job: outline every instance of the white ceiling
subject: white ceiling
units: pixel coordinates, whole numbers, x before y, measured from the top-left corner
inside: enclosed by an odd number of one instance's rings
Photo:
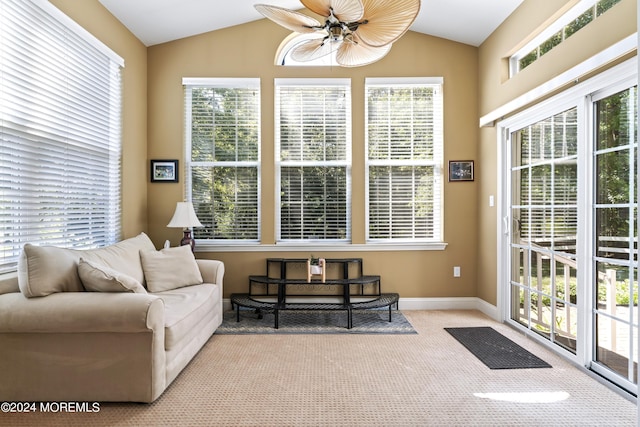
[[[252,7],[256,3],[264,3],[296,10],[300,10],[303,5],[297,0],[104,0],[99,0],[107,9],[147,46],[158,44],[264,18]],[[410,29],[419,32],[475,46],[479,46],[524,0],[422,0],[421,10],[418,17]]]

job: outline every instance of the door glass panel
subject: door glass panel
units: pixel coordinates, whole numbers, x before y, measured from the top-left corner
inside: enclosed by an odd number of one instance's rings
[[[629,328],[615,319],[601,314],[596,314],[596,325],[597,334],[599,338],[597,343],[595,359],[598,363],[608,368],[622,377],[626,378],[629,371],[629,360],[625,350],[625,339],[619,340],[619,337],[629,336]]]
[[[629,217],[629,207],[623,208],[596,208],[596,226],[599,238],[597,244],[596,256],[611,259],[617,259],[628,260],[630,251],[629,244],[629,235],[631,223],[633,219]]]
[[[577,153],[578,142],[577,135],[577,109],[573,108],[552,118],[557,123],[554,127],[554,158],[576,157]]]
[[[568,350],[575,353],[577,349],[577,328],[578,314],[576,305],[563,304],[559,304],[557,308],[556,321],[556,327],[554,339],[554,342]]]
[[[519,292],[510,300],[518,307],[511,307],[512,318],[540,335],[575,353],[577,338],[577,264],[575,259],[577,231],[577,176],[578,172],[577,153],[577,110],[572,108],[512,133],[512,167],[511,174],[512,202],[511,211],[514,221],[512,244],[512,292]],[[513,286],[516,280],[520,287]]]
[[[512,162],[512,167],[517,167],[523,165],[528,165],[530,161],[531,141],[533,137],[531,133],[536,131],[533,127],[526,127],[512,135],[512,141],[513,145],[512,150],[512,154],[514,158]]]
[[[564,257],[557,257],[555,282],[556,298],[562,301],[568,302],[572,304],[577,304],[577,282],[576,273],[577,275],[576,260]]]
[[[537,333],[547,338],[550,338],[552,313],[551,315],[551,302],[548,296],[538,292],[531,292],[531,321],[533,325],[532,330]]]
[[[548,204],[552,199],[553,195],[551,191],[553,184],[551,178],[551,165],[542,165],[531,168],[531,202],[536,205],[541,205]]]
[[[595,347],[594,362],[611,370],[612,375],[637,384],[637,327],[638,323],[637,292],[637,215],[636,196],[637,144],[636,140],[637,102],[636,88],[631,88],[594,102],[595,127],[594,160],[595,197],[593,215],[595,224],[594,247],[594,311]]]
[[[529,309],[528,311],[529,304],[528,291],[523,287],[515,285],[512,285],[511,290],[512,301],[511,302],[511,318],[517,322],[525,326],[529,326]]]
[[[553,242],[553,249],[558,252],[564,252],[568,254],[576,254],[576,245],[577,231],[576,227],[577,221],[577,207],[572,208],[555,208],[553,214],[553,222],[555,238]]]
[[[527,260],[525,257],[525,252],[522,248],[514,247],[512,249],[511,280],[513,282],[520,285],[524,285],[524,281],[525,275],[528,275],[528,269],[526,264]]]
[[[530,168],[515,171],[520,176],[514,176],[514,179],[518,180],[519,184],[519,197],[514,197],[513,200],[518,201],[520,205],[524,205],[528,204],[530,197]]]
[[[630,185],[630,178],[629,151],[624,149],[608,152],[600,154],[596,157],[596,176],[599,177],[596,194],[596,203],[601,204],[627,203],[631,200]]]
[[[558,203],[562,202],[569,204],[573,204],[577,203],[577,164],[574,159],[571,163],[554,165],[554,200]]]
[[[535,208],[531,209],[531,217],[527,226],[530,230],[531,239],[535,242],[533,247],[544,248],[551,248],[553,244],[553,210],[550,206],[546,208]]]

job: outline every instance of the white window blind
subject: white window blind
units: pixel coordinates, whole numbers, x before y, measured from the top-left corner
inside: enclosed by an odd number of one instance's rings
[[[276,145],[279,213],[278,241],[316,240],[331,241],[350,241],[351,236],[350,199],[351,171],[351,104],[350,81],[346,79],[276,79]]]
[[[113,243],[121,239],[121,69],[123,64],[115,54],[104,54],[106,48],[96,49],[97,42],[59,20],[60,13],[46,2],[0,0],[0,273],[15,270],[21,247],[26,242],[77,248],[93,248]]]
[[[421,241],[438,242],[442,240],[442,160],[443,136],[442,79],[415,80],[367,79],[366,83],[367,175],[367,197],[368,241]]]
[[[260,143],[260,79],[192,79],[184,78],[185,94],[187,165],[188,196],[194,205],[198,217],[204,227],[194,229],[194,237],[200,240],[259,241],[259,205],[260,183],[259,179]]]

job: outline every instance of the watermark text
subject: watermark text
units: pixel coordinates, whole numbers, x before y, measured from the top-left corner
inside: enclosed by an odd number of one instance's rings
[[[96,402],[2,402],[0,405],[0,412],[5,413],[26,413],[33,412],[56,413],[96,413],[100,412],[100,403]]]

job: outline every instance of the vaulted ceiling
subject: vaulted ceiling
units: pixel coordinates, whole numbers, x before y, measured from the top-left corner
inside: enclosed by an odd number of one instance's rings
[[[107,9],[147,46],[155,45],[264,18],[252,7],[256,3],[264,3],[295,10],[302,9],[302,4],[297,0],[103,0],[99,0]],[[422,0],[420,13],[410,30],[451,40],[478,47],[524,0]]]

